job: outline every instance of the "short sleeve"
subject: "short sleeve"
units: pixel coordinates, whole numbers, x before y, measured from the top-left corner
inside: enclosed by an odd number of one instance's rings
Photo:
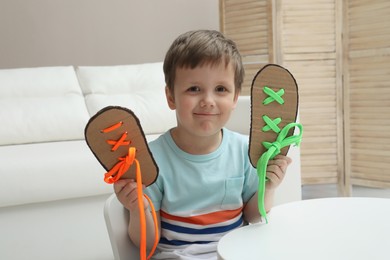
[[[144,192],[151,200],[156,211],[160,210],[163,193],[163,189],[161,188],[160,187],[158,179],[156,182],[149,186],[145,188]]]

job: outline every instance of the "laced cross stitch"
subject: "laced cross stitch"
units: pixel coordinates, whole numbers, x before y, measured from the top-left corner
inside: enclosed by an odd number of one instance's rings
[[[135,158],[135,150],[133,153],[130,146],[127,156],[118,158],[118,163],[113,166],[105,175],[104,180],[106,183],[111,184],[117,181],[123,176],[133,163]],[[112,146],[111,151],[115,151],[122,145],[128,145],[132,142],[125,140],[127,137],[127,131],[117,140],[107,140],[106,142]],[[123,121],[113,125],[100,131],[103,133],[108,133],[113,131],[117,129],[123,125]]]
[[[284,100],[282,97],[284,94],[284,89],[281,89],[276,92],[270,88],[264,85],[263,92],[269,96],[269,97],[263,100],[263,104],[266,105],[267,105],[273,102],[274,101],[278,102],[280,104],[284,104]]]
[[[266,115],[265,114],[262,118],[266,124],[262,129],[262,131],[266,132],[267,131],[272,130],[277,133],[281,132],[280,131],[280,127],[279,129],[278,125],[282,120],[281,118],[277,118],[273,120],[271,119]]]

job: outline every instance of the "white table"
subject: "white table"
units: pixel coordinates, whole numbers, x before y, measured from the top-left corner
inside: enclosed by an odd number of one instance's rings
[[[235,260],[249,260],[253,259],[278,260],[296,260],[323,260],[356,260],[360,259],[369,260],[390,260],[390,199],[368,198],[329,198],[325,199],[304,200],[274,207],[268,216],[269,223],[249,225],[230,232],[221,239],[218,245],[218,259]]]

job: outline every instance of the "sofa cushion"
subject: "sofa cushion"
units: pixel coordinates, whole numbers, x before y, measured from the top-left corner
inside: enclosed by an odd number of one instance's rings
[[[2,173],[0,184],[0,207],[10,206],[49,201],[107,194],[113,192],[112,185],[108,185],[103,181],[105,170],[91,152],[84,140],[78,140],[74,141],[51,142],[43,143],[0,146],[0,173]],[[148,142],[156,139],[159,135],[146,135]]]
[[[67,67],[47,67],[15,69],[6,69],[0,70],[0,120],[3,124],[0,130],[0,145],[17,144],[40,142],[83,139],[83,129],[89,117],[73,66]]]
[[[92,67],[81,66],[76,69],[81,88],[85,96],[86,102],[90,116],[93,116],[96,112],[105,107],[111,105],[127,107],[133,111],[140,120],[143,129],[146,134],[152,134],[164,132],[175,125],[176,121],[174,112],[168,108],[165,96],[165,84],[162,63],[151,63],[132,65],[108,66],[90,66]]]
[[[76,141],[48,142],[47,143],[27,144],[4,146],[0,146],[0,171],[2,174],[0,184],[0,207],[23,204],[81,197],[102,194],[106,194],[112,192],[112,187],[103,182],[104,169],[95,158],[83,140]]]

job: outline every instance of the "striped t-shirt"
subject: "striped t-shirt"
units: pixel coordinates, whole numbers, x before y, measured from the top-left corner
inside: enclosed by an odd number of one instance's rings
[[[248,138],[244,136],[223,128],[223,137],[220,146],[212,153],[204,155],[191,155],[181,150],[174,142],[169,131],[150,143],[150,148],[159,168],[159,175],[156,182],[145,189],[145,193],[151,198],[156,210],[160,210],[161,222],[161,238],[154,259],[192,259],[211,259],[216,257],[216,246],[221,237],[230,231],[243,225],[243,217],[242,212],[244,204],[256,193],[258,185],[258,179],[255,169],[251,166],[248,156]]]

